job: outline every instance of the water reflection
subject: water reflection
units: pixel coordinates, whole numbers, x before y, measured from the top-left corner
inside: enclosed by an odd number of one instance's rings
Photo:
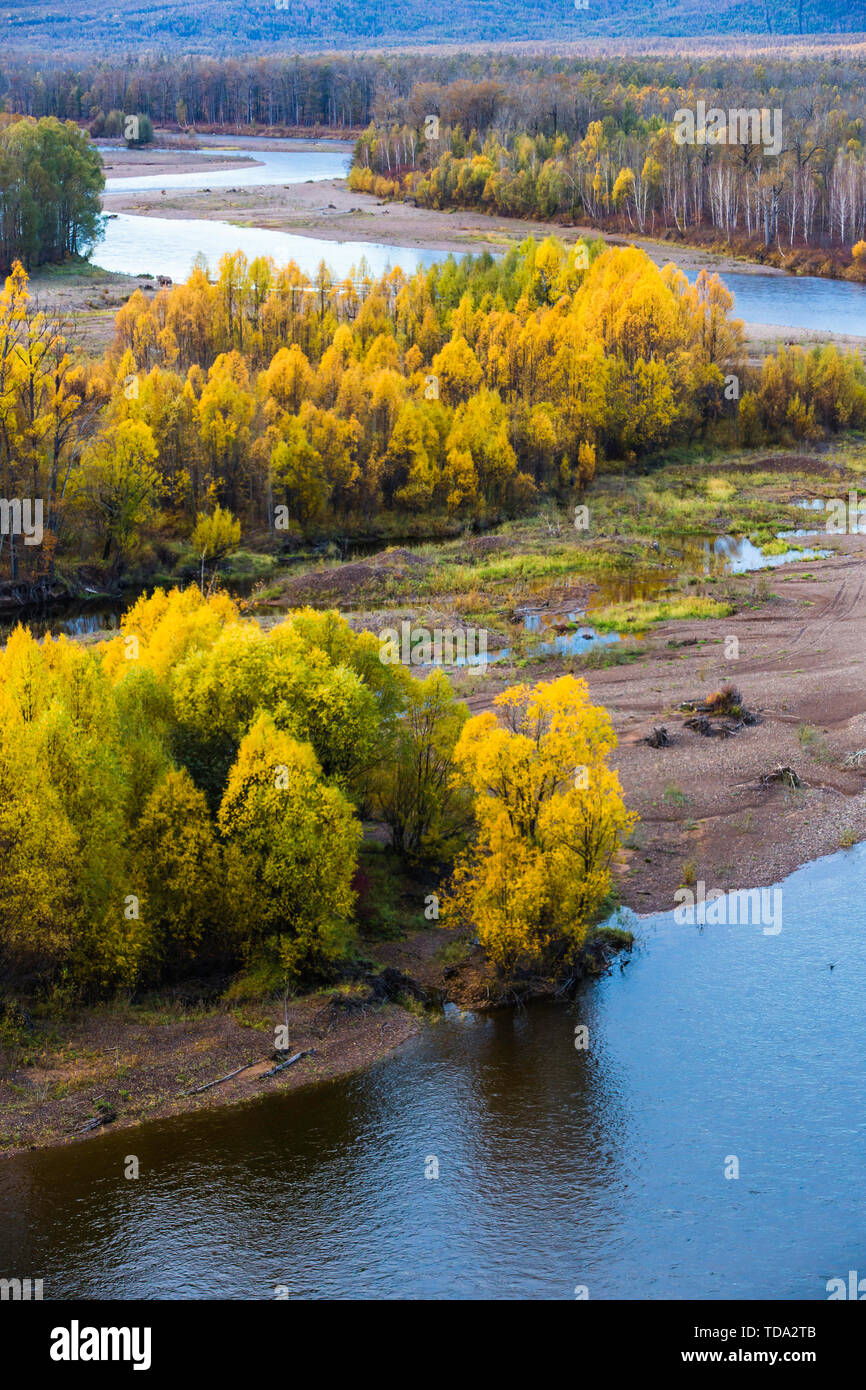
[[[445,252],[358,241],[329,241],[260,228],[233,225],[227,222],[202,219],[176,219],[120,213],[106,223],[105,236],[93,251],[92,262],[106,270],[134,275],[164,274],[179,282],[187,280],[196,257],[203,254],[213,272],[222,255],[241,251],[250,259],[270,256],[280,267],[293,260],[304,274],[313,278],[322,259],[339,280],[365,264],[369,274],[375,278],[398,265],[408,275],[445,257]]]
[[[263,150],[245,151],[236,146],[227,145],[223,148],[212,147],[171,158],[181,171],[174,173],[144,173],[121,177],[108,177],[105,183],[106,194],[182,188],[188,190],[195,190],[268,186],[341,179],[347,175],[351,156],[351,145],[344,150]],[[190,162],[211,158],[216,162],[227,157],[254,157],[256,165],[249,167],[192,171],[183,170],[183,162],[187,157]]]
[[[292,1095],[101,1136],[74,1147],[28,1154],[0,1163],[0,1261],[6,1275],[44,1277],[46,1296],[269,1298],[280,1283],[295,1297],[572,1297],[575,1285],[588,1284],[591,1298],[825,1298],[827,1279],[862,1265],[864,1222],[859,1184],[866,1130],[861,1100],[866,1086],[866,937],[862,922],[866,845],[802,868],[783,883],[784,930],[770,937],[754,926],[681,927],[666,913],[635,921],[640,941],[629,966],[585,986],[576,1003],[433,1024],[396,1056],[362,1074]],[[140,1158],[141,1179],[124,1181],[123,1160],[132,1151]],[[573,1046],[577,1022],[589,1025],[589,1050]],[[723,1177],[728,1155],[739,1157],[740,1180]],[[424,1178],[428,1158],[438,1158],[439,1179]]]

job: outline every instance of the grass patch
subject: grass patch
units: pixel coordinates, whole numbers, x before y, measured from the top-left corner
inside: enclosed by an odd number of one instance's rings
[[[471,956],[473,949],[472,941],[466,937],[448,942],[436,951],[436,961],[445,966],[462,964]]]
[[[626,951],[631,950],[634,944],[634,936],[632,932],[621,928],[609,926],[599,926],[590,933],[590,941],[594,943],[600,943],[618,951]]]
[[[820,763],[829,764],[834,762],[835,758],[824,737],[811,725],[805,724],[799,726],[797,733],[799,744],[810,756]]]
[[[669,783],[665,788],[663,795],[663,800],[666,805],[684,806],[688,799],[685,793],[674,783]]]
[[[592,613],[592,622],[598,631],[641,631],[654,624],[674,620],[701,620],[730,616],[735,610],[732,604],[700,596],[686,596],[678,599],[666,600],[639,600],[607,606]]]
[[[645,644],[627,639],[619,643],[595,647],[583,654],[578,655],[574,663],[575,671],[590,669],[605,669],[634,662],[646,655],[648,649]]]

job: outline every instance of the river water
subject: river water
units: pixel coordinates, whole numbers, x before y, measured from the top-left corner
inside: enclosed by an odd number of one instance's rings
[[[445,252],[363,241],[332,241],[203,219],[183,219],[121,214],[107,221],[105,237],[93,254],[94,263],[106,269],[131,274],[165,274],[176,280],[186,279],[196,255],[204,254],[213,270],[223,254],[241,249],[248,257],[272,256],[278,265],[293,259],[304,273],[313,276],[322,258],[341,279],[363,262],[374,277],[398,264],[408,275],[443,258]],[[866,335],[866,286],[819,278],[733,272],[722,277],[735,296],[734,313],[747,322],[825,330],[845,335]],[[285,141],[279,149],[256,148],[253,153],[258,163],[254,167],[108,179],[105,192],[270,186],[345,177],[349,164],[352,145],[330,142],[317,149],[294,149]],[[241,148],[238,143],[223,139],[194,155],[218,158]]]
[[[45,1279],[45,1298],[173,1298],[376,1297],[570,1298],[584,1285],[592,1298],[826,1298],[826,1281],[866,1267],[866,1219],[861,1180],[866,1138],[866,934],[863,909],[866,844],[799,869],[782,884],[782,931],[769,935],[758,925],[680,926],[669,913],[627,920],[639,937],[631,962],[584,986],[576,1002],[471,1018],[451,1011],[392,1057],[356,1076],[253,1104],[105,1134],[74,1146],[28,1153],[0,1163],[0,1273]],[[165,235],[154,220],[140,217],[125,269],[174,271],[150,235]],[[803,282],[767,277],[776,296],[804,305]],[[204,221],[191,230],[183,255],[202,237],[224,235]],[[713,545],[714,557],[731,567],[752,557]],[[123,1177],[129,1154],[139,1158],[139,1180]],[[590,1029],[587,1050],[574,1047],[577,1024]],[[830,297],[843,287],[819,281]],[[184,225],[172,221],[175,245]]]
[[[176,281],[185,280],[197,255],[203,254],[214,271],[221,256],[241,249],[248,258],[270,255],[279,266],[293,261],[312,278],[323,258],[339,279],[365,269],[375,278],[398,264],[408,275],[441,259],[444,253],[365,241],[331,241],[254,227],[236,226],[227,221],[116,214],[106,224],[105,236],[92,255],[94,263],[108,270],[134,274],[166,274]],[[322,181],[346,177],[352,148],[346,143],[343,148],[254,150],[257,163],[254,167],[107,179],[106,193],[167,189],[224,189]],[[195,158],[222,158],[239,147],[230,142],[196,152]]]
[[[632,921],[640,940],[629,965],[585,986],[575,1003],[436,1022],[398,1053],[357,1076],[253,1104],[111,1133],[65,1148],[26,1154],[0,1163],[0,1265],[7,1276],[45,1278],[45,1298],[218,1297],[268,1299],[282,1286],[293,1297],[422,1297],[571,1298],[585,1285],[591,1298],[826,1298],[827,1280],[866,1267],[866,1210],[861,1192],[866,1139],[866,935],[863,910],[866,844],[806,866],[783,882],[781,931],[773,936],[758,926],[677,926],[670,912]],[[125,1158],[139,1157],[140,1179],[123,1178]],[[589,1026],[589,1047],[574,1047],[577,1024]]]

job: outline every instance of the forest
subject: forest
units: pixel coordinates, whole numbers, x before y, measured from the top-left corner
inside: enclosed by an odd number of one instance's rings
[[[100,235],[102,224],[100,197],[104,184],[101,161],[89,137],[72,121],[61,122],[54,117],[16,119],[0,112],[0,272],[9,272],[14,261],[21,261],[27,270],[48,262],[61,262],[71,257],[86,256]]]
[[[454,886],[442,920],[473,920],[492,961],[506,971],[543,960],[550,945],[578,951],[610,889],[609,863],[635,819],[625,811],[617,776],[605,761],[617,742],[606,712],[589,704],[585,682],[569,676],[533,687],[513,686],[495,700],[505,724],[492,712],[470,718],[441,670],[416,681],[402,665],[383,662],[374,633],[355,634],[337,612],[297,611],[267,634],[224,594],[204,598],[196,587],[141,598],[124,616],[121,634],[94,651],[62,638],[39,643],[20,626],[0,654],[0,841],[5,868],[0,885],[0,982],[8,989],[56,991],[68,998],[152,985],[210,968],[258,970],[271,987],[295,988],[330,978],[352,949],[361,818],[380,817],[405,860],[454,867]],[[586,769],[585,781],[575,786],[574,761]]]
[[[253,58],[184,56],[172,59],[154,52],[94,60],[0,51],[0,98],[9,112],[89,123],[114,110],[148,113],[156,126],[194,127],[225,126],[269,130],[327,127],[357,133],[373,121],[386,128],[394,124],[422,125],[427,114],[438,113],[445,125],[486,133],[584,137],[590,122],[610,117],[627,136],[642,120],[649,121],[704,98],[709,105],[782,107],[790,121],[833,116],[833,123],[863,122],[864,59],[860,49],[843,41],[805,54],[796,46],[759,51],[684,51],[669,43],[659,54],[590,54],[426,49],[416,53],[304,55],[282,52]]]
[[[324,535],[365,533],[390,516],[416,519],[423,532],[435,534],[437,517],[475,528],[530,510],[546,496],[568,501],[607,465],[634,467],[676,445],[703,438],[731,444],[808,440],[866,423],[866,377],[861,359],[828,345],[812,351],[784,347],[757,367],[746,363],[730,294],[716,277],[703,272],[693,286],[671,265],[660,271],[641,250],[581,242],[570,248],[551,238],[513,248],[505,255],[447,260],[407,278],[399,270],[335,283],[323,265],[312,283],[294,267],[226,255],[213,282],[199,266],[186,282],[149,295],[138,289],[117,314],[114,343],[99,360],[77,353],[67,324],[50,316],[30,297],[26,272],[17,264],[0,297],[0,496],[41,498],[45,536],[41,546],[22,546],[14,534],[0,537],[0,562],[11,577],[34,577],[84,563],[115,577],[131,564],[153,569],[167,544],[190,539],[199,519],[224,508],[256,545],[273,548]]]
[[[866,279],[866,167],[862,97],[853,88],[844,99],[837,84],[807,94],[788,73],[788,82],[772,83],[761,66],[736,78],[682,87],[622,85],[593,111],[585,91],[545,114],[525,108],[523,129],[502,120],[502,88],[477,84],[472,101],[461,84],[420,84],[403,103],[393,103],[395,120],[373,121],[357,143],[351,182],[356,189],[415,201],[434,208],[469,207],[501,215],[576,222],[652,236],[668,234],[688,240],[707,232],[714,242],[778,254],[779,264],[805,267],[793,248],[817,249],[807,268],[830,274],[838,263],[852,279]],[[822,248],[837,248],[839,260],[822,254]]]
[[[468,529],[531,510],[546,496],[571,504],[604,467],[636,468],[674,444],[702,438],[787,442],[866,425],[866,373],[859,356],[791,348],[749,368],[727,290],[704,272],[693,287],[672,265],[659,271],[641,250],[545,239],[493,256],[448,260],[422,272],[334,282],[323,265],[311,283],[294,267],[226,255],[212,281],[202,268],[153,296],[137,291],[117,313],[115,342],[103,358],[87,358],[30,296],[27,274],[17,261],[0,297],[0,487],[7,498],[30,492],[44,503],[44,537],[37,547],[3,535],[2,561],[13,575],[88,563],[91,577],[146,563],[174,539],[201,556],[201,583],[143,596],[124,614],[119,635],[92,648],[15,629],[0,657],[0,976],[10,988],[93,995],[176,979],[191,971],[260,969],[271,986],[298,988],[331,977],[354,948],[361,821],[380,820],[403,859],[443,878],[443,922],[473,924],[490,960],[505,974],[579,951],[610,890],[610,863],[632,822],[607,759],[616,743],[607,713],[589,704],[585,683],[573,676],[501,691],[488,712],[470,717],[441,669],[419,680],[334,611],[298,610],[267,632],[205,578],[205,567],[243,538],[254,546],[275,546],[389,514],[454,517]],[[590,768],[590,781],[575,783],[574,766]]]
[[[11,111],[80,122],[95,136],[121,132],[124,111],[182,131],[221,128],[359,133],[352,186],[436,208],[469,207],[496,214],[591,224],[602,228],[732,246],[784,266],[814,273],[866,278],[866,162],[864,154],[863,58],[853,49],[813,59],[797,55],[628,57],[589,58],[499,53],[312,57],[218,60],[190,58],[172,65],[156,59],[65,68],[12,57],[0,62],[0,93]],[[731,140],[706,113],[764,113],[774,139],[768,144],[747,121]],[[699,113],[694,138],[682,140],[676,114]]]
[[[759,244],[763,252],[778,250],[783,264],[793,264],[792,248],[818,248],[810,270],[834,274],[834,262],[822,248],[840,248],[849,277],[866,281],[866,177],[861,118],[849,123],[833,118],[798,122],[784,137],[792,143],[769,158],[758,140],[750,144],[679,143],[672,121],[640,121],[628,135],[608,118],[590,122],[583,139],[522,133],[506,138],[439,126],[436,139],[427,141],[413,127],[369,128],[357,144],[351,187],[383,196],[408,197],[433,208],[471,207],[500,215],[575,222],[651,236],[670,232],[686,240],[707,228],[718,245]]]
[[[595,0],[583,7],[568,0],[533,0],[516,11],[501,0],[487,0],[439,13],[413,0],[409,4],[377,3],[371,0],[312,1],[301,9],[279,1],[253,9],[237,0],[200,0],[194,5],[168,0],[142,5],[139,0],[117,0],[76,13],[55,0],[10,0],[3,17],[6,41],[17,47],[61,46],[67,51],[129,52],[140,48],[216,54],[226,51],[265,52],[290,43],[293,50],[355,48],[365,45],[407,45],[453,43],[457,33],[463,43],[539,40],[575,41],[603,35],[665,34],[688,35],[801,35],[821,31],[852,32],[862,27],[857,14],[839,0],[781,0],[776,4],[725,0],[710,9],[694,0],[669,0],[663,7],[646,0]]]

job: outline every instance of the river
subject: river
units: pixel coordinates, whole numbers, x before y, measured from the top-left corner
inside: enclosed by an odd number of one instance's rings
[[[93,262],[106,269],[131,274],[167,274],[174,280],[186,279],[196,255],[203,254],[214,269],[221,255],[240,249],[249,257],[272,256],[279,265],[293,259],[304,273],[312,276],[323,259],[341,279],[363,261],[375,277],[397,264],[408,274],[442,259],[446,252],[373,242],[333,241],[204,219],[184,219],[118,214],[107,221],[105,237],[93,253]],[[814,277],[792,277],[762,273],[725,272],[722,277],[734,295],[734,313],[747,322],[834,332],[847,335],[866,335],[866,286]],[[325,181],[346,175],[352,145],[339,149],[336,142],[323,143],[322,148],[294,150],[285,141],[280,149],[257,148],[252,152],[259,163],[253,167],[108,179],[105,192],[132,192],[165,188],[210,189]],[[221,140],[195,156],[224,157],[228,150],[241,152],[244,142]]]
[[[0,1163],[0,1267],[5,1277],[44,1278],[46,1298],[428,1297],[571,1298],[583,1286],[591,1299],[824,1299],[828,1280],[865,1265],[866,1222],[861,1191],[866,1083],[866,942],[862,907],[866,844],[803,867],[782,884],[783,930],[772,936],[757,926],[680,926],[670,913],[628,920],[639,940],[630,962],[585,985],[574,1005],[544,1005],[472,1018],[451,1011],[392,1057],[355,1076],[252,1104],[106,1133],[75,1146],[27,1153]],[[175,272],[158,218],[116,219],[99,260],[126,242],[126,269]],[[213,257],[227,224],[168,222],[179,261],[194,247]],[[804,282],[766,276],[785,323],[805,304]],[[336,244],[310,241],[309,267],[337,255]],[[714,544],[714,554],[731,568],[751,557]],[[253,230],[229,228],[231,243],[251,253]],[[838,290],[859,296],[859,288],[819,281],[829,307]],[[139,1157],[140,1178],[123,1177],[129,1154]],[[587,1050],[574,1047],[578,1023],[590,1029]],[[262,232],[277,259],[282,259],[280,234]],[[402,262],[401,248],[379,248]],[[724,1176],[735,1158],[740,1177]]]
[[[28,1153],[0,1163],[0,1265],[7,1276],[45,1278],[45,1298],[274,1298],[282,1288],[292,1297],[572,1298],[585,1285],[591,1299],[826,1298],[826,1282],[863,1266],[866,1225],[862,1196],[866,1078],[866,943],[862,907],[866,844],[805,866],[782,883],[782,931],[768,935],[758,926],[677,926],[670,913],[633,920],[640,941],[629,964],[584,987],[576,1003],[435,1022],[399,1052],[363,1073],[313,1089],[98,1137],[71,1147]],[[124,1179],[125,1158],[139,1157],[140,1179]],[[589,1049],[574,1047],[578,1023],[589,1026]],[[740,1177],[724,1176],[734,1157]]]

